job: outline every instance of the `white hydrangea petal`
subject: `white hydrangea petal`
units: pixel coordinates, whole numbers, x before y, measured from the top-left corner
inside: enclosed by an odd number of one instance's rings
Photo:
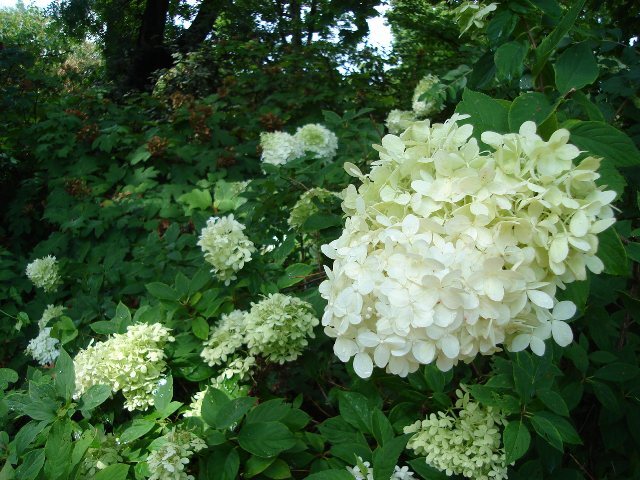
[[[565,321],[571,319],[575,314],[577,310],[576,306],[573,302],[569,301],[564,301],[557,303],[553,309],[553,317],[557,320]]]
[[[528,298],[535,304],[543,308],[547,308],[548,309],[553,308],[553,298],[548,294],[542,291],[538,290],[528,290],[527,293]]]
[[[551,327],[554,340],[559,346],[564,347],[568,346],[573,340],[573,333],[571,328],[566,322],[562,321],[553,321]]]
[[[373,371],[373,363],[371,358],[368,354],[364,353],[359,353],[355,355],[353,363],[353,367],[356,373],[362,378],[369,378]]]

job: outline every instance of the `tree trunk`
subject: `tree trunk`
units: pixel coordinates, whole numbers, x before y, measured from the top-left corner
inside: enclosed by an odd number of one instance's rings
[[[184,31],[178,40],[178,46],[181,52],[186,53],[195,49],[199,44],[203,42],[212,31],[215,22],[224,8],[225,4],[225,0],[203,0],[197,14],[189,28]]]

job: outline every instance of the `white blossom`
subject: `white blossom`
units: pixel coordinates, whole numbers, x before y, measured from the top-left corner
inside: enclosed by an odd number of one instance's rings
[[[576,165],[572,164],[580,151],[568,142],[569,132],[558,129],[546,143],[536,134],[534,122],[525,122],[517,134],[482,133],[482,140],[492,148],[482,153],[469,125],[456,124],[467,116],[455,115],[449,122],[432,125],[427,121],[417,121],[400,136],[387,135],[377,147],[381,158],[374,162],[370,173],[365,176],[354,164],[344,164],[347,172],[363,181],[358,189],[351,184],[344,192],[343,209],[348,215],[342,236],[321,249],[334,262],[319,290],[328,303],[322,321],[327,335],[336,339],[333,352],[344,362],[354,357],[354,370],[363,378],[369,377],[376,366],[403,377],[423,364],[434,363],[444,371],[461,361],[470,363],[478,354],[489,355],[501,350],[503,344],[516,351],[529,346],[534,353],[543,354],[545,340],[552,337],[562,347],[571,342],[572,336],[567,320],[576,312],[574,305],[556,300],[556,290],[568,283],[586,278],[586,269],[599,273],[604,267],[596,255],[598,243],[597,234],[615,223],[610,204],[616,194],[595,185],[599,160],[589,156]]]
[[[27,277],[32,281],[35,286],[41,288],[46,292],[52,292],[56,290],[61,281],[59,271],[59,266],[55,256],[49,255],[48,256],[35,260],[27,265],[26,272]]]
[[[41,328],[38,336],[31,340],[26,348],[25,352],[30,355],[39,363],[43,366],[52,364],[59,355],[59,340],[55,338],[51,337],[51,327]]]
[[[314,157],[320,159],[331,160],[336,154],[338,147],[338,140],[335,134],[321,124],[307,124],[298,128],[294,136],[301,146],[304,151],[313,153]]]
[[[373,469],[369,461],[363,461],[362,457],[357,457],[358,463],[353,467],[347,467],[347,471],[357,480],[374,480]],[[389,480],[413,480],[416,478],[407,466],[401,467],[396,465],[392,474],[389,478]]]
[[[260,136],[260,145],[262,150],[261,159],[263,163],[275,165],[283,165],[290,161],[300,157],[304,154],[304,149],[299,139],[285,132],[276,131],[278,132],[263,132]]]
[[[247,312],[236,310],[230,313],[222,315],[219,323],[211,332],[209,339],[205,342],[205,346],[201,353],[202,357],[209,366],[221,365],[227,362],[228,358],[234,354],[243,345],[246,331],[245,317]]]
[[[244,233],[245,226],[235,220],[233,214],[221,217],[212,217],[207,220],[207,226],[202,229],[197,245],[201,247],[206,261],[214,267],[210,270],[227,285],[236,278],[236,273],[243,268],[245,263],[249,262],[256,249],[253,243]]]
[[[415,113],[412,111],[406,111],[395,109],[390,111],[385,122],[387,128],[391,134],[400,134],[410,126],[411,126],[416,119]]]
[[[47,326],[50,321],[61,316],[65,310],[64,306],[55,306],[50,304],[46,308],[43,313],[41,318],[38,322],[39,329],[42,329]]]
[[[194,480],[194,477],[186,472],[186,467],[194,453],[207,448],[206,443],[201,439],[192,433],[187,431],[180,431],[174,428],[164,436],[154,450],[148,455],[147,462],[151,475],[148,480]]]
[[[506,456],[501,441],[502,435],[501,428],[507,424],[504,416],[490,407],[485,408],[469,399],[469,394],[458,390],[455,408],[447,412],[432,413],[424,420],[404,428],[404,433],[414,433],[406,446],[417,455],[426,457],[426,463],[437,469],[445,472],[447,476],[461,475],[474,480],[501,480],[507,478]]]
[[[420,80],[415,89],[412,102],[413,111],[417,117],[427,117],[437,113],[442,110],[445,97],[444,87],[437,76],[429,74]],[[405,118],[403,124],[408,123],[408,118]],[[407,124],[403,130],[409,126]]]
[[[105,341],[94,343],[78,353],[74,360],[76,379],[76,389],[74,397],[78,398],[91,386],[100,384],[109,385],[114,393],[122,391],[125,401],[124,405],[128,410],[145,409],[154,404],[153,392],[162,378],[166,366],[164,348],[165,343],[175,341],[170,334],[170,330],[158,323],[153,324],[138,324],[129,326],[125,334],[115,334]]]
[[[314,338],[313,327],[319,323],[310,304],[298,298],[276,293],[266,297],[258,303],[252,303],[252,307],[246,317],[246,342],[251,355],[259,355],[272,362],[279,363],[295,360],[301,353],[308,343],[308,338]]]

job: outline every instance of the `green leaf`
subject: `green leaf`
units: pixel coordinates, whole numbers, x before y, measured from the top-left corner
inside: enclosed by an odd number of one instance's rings
[[[45,453],[46,461],[44,470],[48,479],[53,480],[63,477],[67,477],[66,473],[71,461],[71,450],[72,442],[71,437],[72,429],[71,422],[67,417],[54,422],[49,432],[45,445]]]
[[[394,468],[411,435],[407,434],[394,438],[375,450],[372,457],[373,467],[373,478],[390,478],[393,473]]]
[[[217,416],[222,407],[230,402],[229,399],[225,393],[211,386],[209,386],[203,399],[201,414],[203,420],[210,426],[216,428],[217,422]]]
[[[544,389],[536,391],[536,396],[540,399],[545,406],[555,413],[564,416],[569,416],[569,411],[567,406],[565,402],[561,396],[557,393],[551,390]]]
[[[122,444],[129,443],[141,437],[153,429],[157,425],[154,421],[142,419],[135,419],[132,423],[132,425],[128,428],[120,435],[119,439]]]
[[[5,390],[10,383],[14,383],[19,379],[17,372],[11,369],[7,368],[0,368],[0,390]]]
[[[353,480],[354,476],[349,473],[346,469],[341,469],[339,470],[333,469],[331,470],[326,470],[314,473],[306,477],[306,480]]]
[[[243,449],[252,454],[263,457],[271,457],[276,456],[280,453],[291,448],[295,445],[296,441],[294,436],[286,426],[278,422],[257,422],[245,424],[240,431],[238,438],[239,444]]]
[[[36,437],[40,433],[49,425],[49,421],[39,421],[41,422],[30,421],[19,430],[15,437],[14,442],[16,451],[16,455],[21,456],[22,454]]]
[[[45,448],[39,448],[31,451],[26,454],[22,463],[15,471],[15,476],[16,480],[33,480],[37,477],[45,462]]]
[[[275,457],[269,458],[265,458],[252,455],[246,462],[244,470],[246,478],[251,478],[263,472],[267,468],[275,461]]]
[[[153,282],[145,285],[148,292],[153,296],[161,300],[178,301],[180,297],[176,291],[171,287],[166,284],[159,282]]]
[[[624,247],[615,229],[611,227],[598,235],[599,245],[597,255],[602,261],[605,267],[605,273],[618,276],[627,276],[629,271],[628,261]]]
[[[533,76],[536,77],[540,74],[548,59],[564,36],[570,31],[574,24],[586,1],[587,0],[578,0],[573,3],[556,27],[538,46],[535,51],[536,55],[536,61],[532,71]]]
[[[556,86],[563,96],[572,89],[577,90],[592,83],[597,79],[599,72],[597,62],[587,42],[583,42],[572,46],[565,50],[558,58],[554,65],[555,71]]]
[[[306,276],[310,274],[313,270],[313,266],[301,263],[297,263],[289,266],[285,271],[284,275],[278,279],[277,284],[280,289],[282,289],[296,284],[304,280]]]
[[[372,414],[371,420],[372,426],[372,433],[379,445],[383,445],[394,437],[394,433],[393,428],[390,422],[381,410],[374,408]]]
[[[162,411],[166,409],[170,403],[173,397],[173,378],[171,374],[168,374],[165,378],[160,378],[157,384],[155,391],[153,395],[154,405],[157,411]]]
[[[562,438],[556,427],[546,417],[536,414],[530,419],[533,426],[538,435],[544,439],[554,448],[563,453],[563,445]]]
[[[112,320],[116,325],[118,329],[118,332],[122,332],[126,331],[127,326],[131,325],[131,314],[129,308],[121,302],[119,302],[116,308],[115,316]]]
[[[202,317],[199,316],[194,318],[191,322],[191,327],[193,332],[196,337],[202,340],[207,340],[209,333],[209,326],[206,320]]]
[[[75,388],[75,373],[73,360],[63,348],[62,348],[56,362],[54,370],[55,376],[55,381],[54,381],[57,394],[66,401],[71,401]]]
[[[324,229],[328,228],[342,225],[342,217],[339,215],[332,215],[316,213],[307,218],[307,219],[302,226],[302,231],[307,232],[313,232]]]
[[[505,133],[509,131],[508,116],[508,108],[504,106],[501,102],[484,94],[467,89],[464,89],[462,97],[462,101],[456,106],[456,113],[470,115],[470,119],[461,120],[460,124],[472,124],[474,128],[474,137],[479,139],[482,132],[491,131],[501,133]]]
[[[146,147],[146,144],[141,146],[130,155],[127,157],[132,166],[147,160],[151,157],[151,154]]]
[[[583,443],[579,435],[571,423],[567,419],[547,411],[540,411],[535,414],[538,418],[544,418],[550,422],[556,429],[560,435],[564,443],[579,445]]]
[[[208,474],[208,478],[218,480],[235,480],[240,477],[238,475],[240,464],[240,458],[236,448],[231,448],[227,445],[222,445],[222,446],[215,448],[208,454],[209,458],[207,465]]]
[[[365,396],[356,392],[349,392],[341,391],[339,395],[339,408],[342,418],[347,422],[362,432],[367,433],[371,433],[371,409]]]
[[[522,74],[524,66],[524,61],[528,52],[528,46],[521,42],[514,41],[503,44],[497,48],[494,58],[496,69],[496,76],[498,80],[502,80],[511,81],[515,79],[519,79]]]
[[[444,472],[442,472],[427,464],[424,457],[420,457],[415,459],[408,462],[412,470],[418,474],[424,479],[429,480],[450,480],[451,477],[447,476]]]
[[[191,209],[208,210],[212,208],[213,204],[213,200],[210,191],[206,190],[195,189],[190,192],[182,195],[178,199],[179,202],[187,205]]]
[[[602,157],[610,162],[617,168],[640,166],[640,152],[629,136],[612,126],[606,123],[597,121],[582,121],[572,120],[562,125],[570,131],[570,142],[583,150],[587,151],[593,155]]]
[[[516,422],[510,422],[505,428],[503,432],[503,443],[505,448],[506,460],[506,464],[508,465],[522,457],[526,453],[529,448],[531,437],[526,425],[520,419]]]
[[[527,121],[533,121],[538,127],[543,124],[546,119],[553,113],[554,108],[544,94],[536,92],[528,92],[520,95],[513,101],[509,110],[508,117],[510,130],[515,132],[519,130],[522,124]]]
[[[129,470],[129,465],[123,464],[115,464],[109,466],[104,469],[99,471],[93,478],[93,480],[126,480]]]
[[[229,428],[236,423],[238,423],[242,418],[256,402],[256,399],[251,397],[241,397],[232,400],[222,406],[218,411],[216,418],[216,428],[223,430]]]
[[[615,362],[603,366],[595,371],[593,375],[595,378],[620,383],[635,379],[640,373],[640,368],[636,365],[619,362]]]
[[[593,389],[595,395],[598,400],[604,408],[612,412],[616,413],[620,412],[620,405],[618,401],[617,397],[611,388],[607,385],[603,383],[594,381],[591,385]]]
[[[519,364],[515,362],[513,364],[513,374],[515,389],[522,401],[526,403],[530,400],[533,395],[535,390],[533,382],[532,372]]]
[[[246,422],[259,422],[280,421],[284,419],[291,410],[291,405],[283,403],[283,400],[279,398],[275,398],[261,403],[248,413],[246,418]]]
[[[111,396],[111,389],[108,385],[93,385],[82,394],[80,408],[84,411],[88,411],[93,409],[99,406]]]
[[[276,459],[268,468],[264,470],[263,474],[267,477],[272,479],[279,480],[291,478],[291,472],[288,465],[281,459]]]
[[[75,441],[71,457],[71,465],[72,467],[76,465],[81,461],[85,454],[88,449],[96,437],[97,433],[97,429],[92,428],[84,430],[84,431],[78,440]]]

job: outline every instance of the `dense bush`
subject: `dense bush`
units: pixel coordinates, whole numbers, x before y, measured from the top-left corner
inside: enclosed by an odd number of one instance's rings
[[[106,88],[63,88],[40,103],[13,83],[6,83],[8,128],[0,133],[1,159],[12,167],[2,179],[4,207],[0,232],[0,336],[0,479],[233,479],[238,478],[385,479],[500,478],[525,479],[636,478],[640,473],[638,323],[639,242],[638,53],[627,28],[616,29],[616,8],[600,4],[597,21],[577,2],[509,2],[493,6],[464,3],[411,14],[411,1],[395,2],[390,15],[398,34],[397,57],[404,62],[384,72],[376,56],[339,72],[337,53],[319,45],[271,57],[259,39],[214,41],[160,73],[153,93],[113,97]],[[430,64],[411,45],[420,34],[421,18],[446,32]],[[465,64],[454,64],[451,32],[456,17],[463,34]],[[16,50],[2,49],[0,62],[14,62]],[[20,62],[25,79],[38,67]]]

